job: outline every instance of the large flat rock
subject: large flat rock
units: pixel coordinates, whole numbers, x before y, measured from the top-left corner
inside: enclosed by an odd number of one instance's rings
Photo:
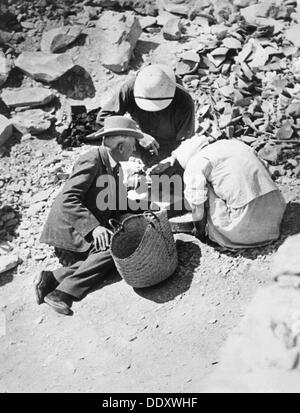
[[[51,90],[46,88],[38,87],[31,87],[33,88],[15,89],[7,89],[2,92],[1,97],[5,104],[10,107],[24,107],[26,106],[30,107],[34,107],[41,106],[47,104],[52,101],[55,96]]]
[[[41,51],[45,53],[55,53],[67,47],[71,44],[78,38],[82,31],[81,27],[77,26],[65,26],[63,27],[55,28],[43,33],[41,44]]]
[[[15,60],[15,65],[29,76],[36,80],[46,82],[46,83],[55,81],[62,76],[68,71],[74,67],[74,63],[71,57],[67,53],[61,54],[49,54],[41,52],[24,52]]]
[[[51,126],[52,121],[51,120],[52,116],[40,109],[32,109],[26,111],[17,113],[16,115],[12,117],[12,122],[15,127],[19,131],[24,134],[29,133],[35,135],[37,135],[47,131]]]
[[[97,29],[99,32],[99,48],[101,56],[101,62],[104,67],[117,73],[123,72],[127,70],[135,46],[142,32],[142,29],[138,19],[131,12],[126,12],[121,15],[110,11],[102,15],[102,16],[97,23]]]

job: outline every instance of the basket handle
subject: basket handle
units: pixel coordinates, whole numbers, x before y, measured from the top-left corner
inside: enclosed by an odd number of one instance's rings
[[[148,220],[149,224],[153,226],[153,228],[157,230],[163,238],[165,242],[166,246],[169,256],[170,256],[173,254],[174,250],[173,242],[172,244],[169,239],[164,235],[160,220],[156,214],[153,211],[149,210],[142,213],[144,214],[146,220],[148,218],[147,215],[151,215],[157,222],[159,227],[159,229],[152,223],[149,221]]]
[[[153,217],[153,218],[159,222],[160,222],[159,218],[157,216],[153,211],[149,210],[147,212],[146,210],[143,214],[147,220],[148,217],[146,216],[149,215]]]
[[[120,231],[124,230],[124,227],[122,223],[113,218],[109,220],[109,224],[112,228],[115,233]]]

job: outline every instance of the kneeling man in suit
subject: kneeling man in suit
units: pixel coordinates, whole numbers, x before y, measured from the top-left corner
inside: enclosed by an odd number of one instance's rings
[[[74,300],[80,300],[94,287],[115,267],[109,249],[112,232],[107,228],[110,218],[119,218],[121,212],[126,213],[127,202],[126,189],[121,178],[122,172],[119,162],[128,161],[134,152],[136,139],[141,139],[144,135],[137,130],[135,122],[128,118],[120,116],[114,116],[106,119],[103,129],[98,132],[96,137],[99,141],[99,145],[80,157],[62,191],[55,200],[42,233],[40,241],[55,247],[55,251],[62,264],[66,266],[53,271],[41,271],[35,282],[35,291],[38,304],[45,302],[59,313],[67,315],[72,314],[71,306]]]

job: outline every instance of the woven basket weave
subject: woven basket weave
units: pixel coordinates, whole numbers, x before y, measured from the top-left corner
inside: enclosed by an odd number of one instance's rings
[[[111,246],[111,253],[118,271],[124,280],[130,285],[135,288],[140,288],[149,287],[159,283],[166,279],[173,274],[177,267],[178,263],[178,257],[175,243],[168,220],[166,211],[161,211],[157,213],[149,212],[142,214],[130,216],[121,223],[111,220],[110,222],[113,228],[116,229],[116,223],[118,228],[112,237]]]

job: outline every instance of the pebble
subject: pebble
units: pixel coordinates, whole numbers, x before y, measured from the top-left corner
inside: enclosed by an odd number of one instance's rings
[[[213,320],[210,320],[209,319],[208,324],[213,325],[217,323],[219,321],[216,319],[211,319]]]
[[[34,324],[38,325],[43,323],[45,320],[45,316],[42,316],[38,317],[38,318],[34,320]]]

